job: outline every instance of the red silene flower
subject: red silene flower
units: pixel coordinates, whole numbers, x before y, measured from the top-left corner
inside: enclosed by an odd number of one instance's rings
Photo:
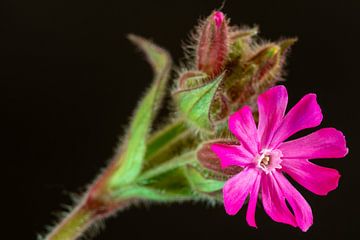
[[[339,131],[333,128],[323,128],[308,135],[291,141],[285,141],[292,135],[301,130],[318,126],[323,118],[320,107],[317,102],[315,94],[307,94],[285,115],[288,100],[287,89],[283,86],[276,86],[261,94],[258,99],[259,122],[256,126],[250,107],[246,106],[229,117],[229,128],[239,141],[241,145],[212,144],[211,148],[219,158],[223,168],[230,166],[239,166],[243,168],[241,172],[229,179],[224,185],[223,194],[225,210],[230,215],[235,215],[242,207],[245,200],[249,197],[246,219],[250,226],[256,227],[255,216],[255,210],[258,197],[261,190],[262,202],[265,211],[274,221],[284,223],[299,228],[303,231],[307,231],[313,221],[312,211],[309,205],[299,192],[294,188],[284,175],[285,173],[311,192],[320,195],[324,195],[337,188],[340,175],[337,170],[316,165],[308,160],[319,158],[340,158],[345,156],[348,152],[344,135]],[[292,211],[286,206],[286,200],[290,206]]]

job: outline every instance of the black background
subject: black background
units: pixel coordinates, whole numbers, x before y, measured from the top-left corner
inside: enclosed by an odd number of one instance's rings
[[[79,193],[96,175],[112,154],[118,138],[122,133],[139,98],[151,81],[151,69],[124,36],[130,32],[150,38],[170,51],[177,64],[183,56],[181,42],[187,39],[188,34],[199,18],[208,15],[213,9],[221,6],[221,1],[116,1],[2,0],[0,4],[0,75],[1,147],[0,151],[2,183],[1,198],[6,202],[2,205],[1,218],[7,222],[1,231],[1,239],[35,239],[37,233],[44,231],[44,226],[51,223],[64,204],[70,204],[70,193]],[[332,126],[342,130],[346,134],[350,153],[346,158],[335,160],[321,160],[321,164],[339,169],[342,174],[339,188],[325,197],[316,196],[298,187],[313,208],[314,224],[307,233],[270,220],[261,207],[257,211],[258,230],[248,227],[245,221],[244,210],[234,217],[227,216],[222,207],[212,208],[204,204],[158,205],[134,207],[105,222],[107,228],[94,239],[143,239],[147,238],[168,239],[229,239],[355,239],[359,222],[359,177],[360,162],[358,149],[359,123],[359,68],[360,2],[356,0],[338,1],[247,1],[228,0],[223,10],[231,19],[232,24],[260,25],[261,37],[271,40],[296,36],[300,39],[289,56],[287,83],[291,106],[307,92],[316,92],[324,114],[323,126]]]

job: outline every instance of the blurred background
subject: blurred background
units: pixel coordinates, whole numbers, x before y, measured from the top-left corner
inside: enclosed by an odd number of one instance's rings
[[[212,10],[221,6],[223,1],[132,1],[106,0],[102,1],[34,0],[1,0],[0,7],[0,64],[1,160],[2,189],[1,198],[6,201],[2,206],[2,219],[6,221],[1,230],[2,239],[35,239],[66,205],[71,203],[71,194],[82,192],[87,184],[92,181],[111,156],[138,100],[152,79],[151,69],[131,43],[126,38],[126,33],[135,33],[151,39],[169,50],[177,65],[183,57],[181,45],[200,17],[206,17]],[[316,92],[324,114],[323,126],[331,126],[342,130],[346,135],[350,152],[345,159],[319,160],[320,165],[337,168],[342,174],[339,188],[325,197],[319,197],[297,186],[313,208],[314,224],[307,233],[270,220],[261,207],[257,211],[258,230],[247,227],[244,210],[234,217],[227,216],[222,207],[213,208],[202,204],[153,205],[134,207],[106,221],[106,230],[93,239],[220,239],[354,239],[359,230],[359,202],[358,198],[360,170],[359,147],[359,88],[360,0],[328,1],[303,1],[227,0],[223,10],[231,19],[231,23],[239,25],[260,26],[260,37],[271,40],[296,36],[300,39],[289,55],[286,80],[291,106],[305,94],[311,92]]]

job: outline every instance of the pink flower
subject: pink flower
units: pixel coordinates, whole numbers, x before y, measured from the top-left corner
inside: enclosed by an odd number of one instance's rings
[[[223,192],[225,210],[230,215],[235,215],[242,207],[245,200],[249,197],[246,219],[250,226],[256,227],[255,216],[255,210],[259,192],[261,192],[263,206],[267,214],[275,221],[298,227],[303,231],[307,231],[313,221],[312,211],[308,203],[286,178],[283,173],[287,174],[304,187],[317,195],[324,195],[337,188],[340,175],[337,170],[323,167],[314,164],[308,159],[323,158],[340,158],[345,156],[348,151],[343,133],[333,128],[323,128],[297,140],[284,141],[297,132],[304,129],[318,126],[322,120],[321,110],[316,100],[316,94],[307,94],[285,115],[288,98],[287,91],[284,86],[275,86],[258,97],[259,122],[257,127],[250,109],[247,105],[229,117],[229,129],[237,138],[241,145],[214,144],[210,147],[220,159],[223,168],[230,166],[239,166],[243,168],[241,172],[229,179],[224,185]],[[292,212],[288,207],[286,202],[291,206]]]

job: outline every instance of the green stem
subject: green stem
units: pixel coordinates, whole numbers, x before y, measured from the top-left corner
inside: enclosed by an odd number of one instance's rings
[[[164,163],[145,172],[136,180],[140,182],[149,178],[160,175],[161,174],[170,170],[186,164],[193,163],[196,159],[195,152],[193,151],[189,151],[191,152],[187,152],[182,155]]]
[[[171,123],[167,125],[166,125],[161,129],[152,134],[149,138],[147,142],[147,148],[145,158],[146,160],[153,158],[157,153],[165,148],[173,142],[179,135],[184,135],[182,134],[187,133],[187,128],[185,123],[184,120],[180,119],[176,119]]]
[[[182,154],[184,149],[190,149],[196,146],[196,139],[189,128],[186,125],[185,121],[182,119],[177,119],[171,123],[167,125],[163,128],[151,135],[147,143],[147,149],[145,157],[144,165],[142,171],[144,172],[158,166],[167,160],[171,159],[175,156]]]
[[[81,235],[96,219],[96,215],[94,211],[90,209],[85,205],[82,204],[74,209],[65,219],[63,219],[61,223],[53,229],[51,233],[44,239],[48,240],[66,240],[75,239]]]

